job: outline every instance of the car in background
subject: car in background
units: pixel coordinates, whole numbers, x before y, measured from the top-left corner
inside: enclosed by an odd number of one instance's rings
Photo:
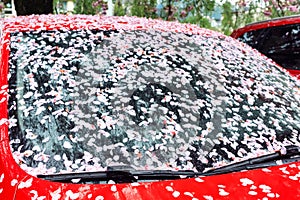
[[[278,64],[289,71],[293,76],[300,77],[300,15],[295,15],[297,16],[292,16],[272,19],[270,20],[253,23],[245,26],[234,31],[231,35],[231,37],[235,38],[247,44],[256,49],[268,57],[272,59]]]
[[[300,109],[300,84],[269,59],[245,44],[217,32],[200,28],[194,25],[132,17],[116,17],[73,15],[33,15],[29,16],[4,19],[2,28],[0,66],[0,199],[10,200],[47,199],[191,199],[300,199]]]

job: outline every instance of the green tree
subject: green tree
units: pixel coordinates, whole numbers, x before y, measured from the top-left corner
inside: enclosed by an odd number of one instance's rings
[[[232,4],[230,2],[226,1],[222,6],[223,14],[223,18],[221,23],[222,23],[221,30],[222,28],[223,33],[227,34],[227,35],[231,33],[232,29],[237,25],[232,21],[234,14],[234,12],[232,12]]]
[[[260,18],[260,14],[258,13],[257,15],[257,11],[259,7],[256,1],[251,1],[247,4],[242,1],[233,4],[227,0],[222,6],[223,14],[222,12],[223,19],[222,17],[221,27],[221,31],[225,34],[229,35],[233,30],[239,27],[259,19]]]
[[[266,0],[265,3],[266,5],[264,11],[265,16],[267,16],[271,18],[277,17],[290,16],[288,15],[299,14],[300,12],[300,0]]]
[[[98,14],[106,14],[107,8],[107,2],[106,2],[103,0],[77,0],[75,6],[75,13],[80,14],[93,14],[91,15]]]
[[[180,0],[164,0],[160,2],[164,9],[163,10],[160,17],[166,20],[177,20],[181,22],[188,23],[196,24],[202,27],[211,28],[212,28],[210,20],[210,17],[216,5],[215,0],[184,0],[186,1]]]
[[[122,4],[122,1],[120,0],[116,0],[114,3],[114,15],[117,16],[122,16],[126,15],[126,6]]]
[[[156,9],[156,0],[134,0],[132,1],[131,14],[133,16],[143,17],[152,18],[157,18]]]
[[[223,11],[222,15],[223,17],[222,22],[221,31],[226,34],[230,34],[233,30],[244,25],[252,22],[264,20],[269,19],[276,17],[280,17],[287,16],[300,13],[299,9],[300,7],[300,0],[247,0],[249,1],[244,0],[240,0],[233,4],[230,0],[222,4]]]
[[[97,13],[97,9],[93,6],[93,3],[96,1],[94,0],[77,0],[75,6],[74,11],[75,9],[75,13],[80,14],[95,14]]]

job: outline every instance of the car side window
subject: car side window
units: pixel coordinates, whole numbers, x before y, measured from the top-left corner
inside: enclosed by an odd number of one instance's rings
[[[254,48],[258,49],[262,53],[269,57],[283,67],[287,69],[300,70],[300,24],[294,24],[292,25],[288,25],[277,27],[273,27],[252,31],[246,33],[241,36],[239,40],[248,44]]]
[[[264,39],[267,31],[264,29],[261,29],[257,30],[246,32],[238,38],[238,40],[247,44],[256,49],[259,49],[260,47],[261,42],[260,41]]]
[[[279,64],[285,68],[289,69],[293,69],[300,70],[300,24],[296,24],[292,25],[288,25],[279,27],[274,27],[270,29],[261,47],[260,51],[274,60]]]

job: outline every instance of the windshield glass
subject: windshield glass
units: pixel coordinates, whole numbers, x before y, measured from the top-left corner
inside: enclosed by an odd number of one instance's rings
[[[196,35],[151,31],[123,31],[80,30],[76,31],[49,31],[19,32],[11,35],[11,44],[9,86],[10,145],[16,162],[31,175],[56,173],[106,170],[107,166],[118,165],[130,165],[138,169],[192,169],[200,172],[208,168],[225,165],[278,150],[289,144],[299,145],[300,117],[299,84],[271,64],[263,57],[241,49],[241,46],[232,45],[229,38],[206,35]]]

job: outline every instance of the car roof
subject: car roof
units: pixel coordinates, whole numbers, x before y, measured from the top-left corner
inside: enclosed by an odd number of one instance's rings
[[[42,30],[76,30],[81,29],[94,30],[92,29],[101,30],[115,30],[119,29],[126,30],[156,30],[166,32],[179,32],[189,34],[206,34],[204,33],[211,34],[214,32],[213,31],[206,29],[201,28],[196,25],[190,24],[185,24],[177,22],[165,21],[158,19],[149,19],[136,17],[118,16],[111,16],[89,15],[32,15],[28,16],[20,16],[13,18],[5,18],[2,22],[2,31],[9,32],[20,32]],[[215,35],[219,33],[214,31]]]
[[[246,32],[265,28],[269,27],[273,27],[291,24],[295,24],[300,23],[300,15],[294,15],[292,16],[282,17],[261,21],[248,24],[243,27],[237,29],[232,32],[230,36],[234,38],[237,38]]]

